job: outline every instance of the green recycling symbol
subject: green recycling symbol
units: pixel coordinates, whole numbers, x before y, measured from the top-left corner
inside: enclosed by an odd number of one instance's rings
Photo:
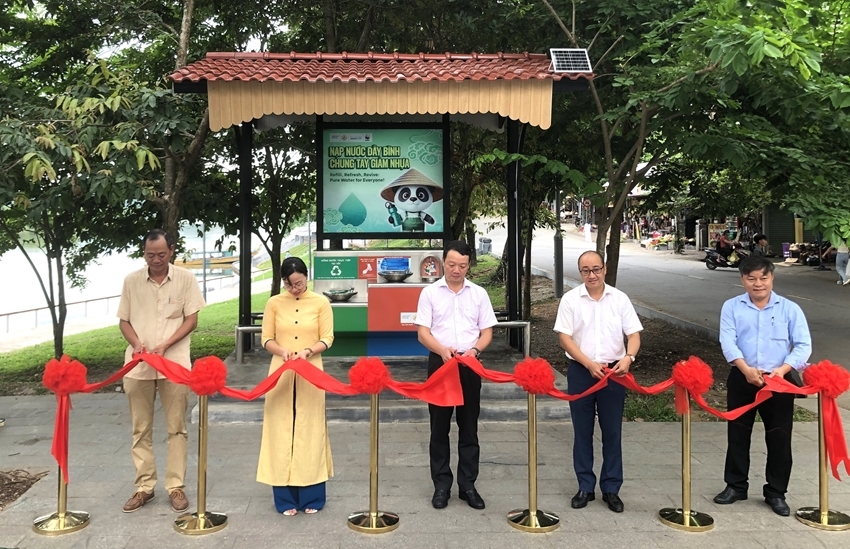
[[[343,273],[342,272],[340,268],[339,265],[334,265],[331,270],[330,272],[331,276],[339,276]]]

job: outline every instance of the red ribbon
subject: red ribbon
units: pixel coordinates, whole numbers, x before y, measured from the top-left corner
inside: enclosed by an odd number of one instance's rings
[[[708,404],[702,394],[690,393],[694,401],[704,410],[715,416],[728,421],[736,419],[772,397],[774,393],[798,394],[805,395],[821,393],[826,451],[835,479],[841,480],[838,469],[839,464],[844,463],[845,471],[850,475],[850,458],[840,414],[835,397],[827,394],[812,386],[797,387],[780,377],[772,376],[764,376],[765,385],[757,393],[753,403],[724,412],[719,411]],[[637,393],[651,395],[659,394],[674,385],[672,377],[649,387],[640,386],[630,372],[621,377],[609,372],[586,391],[571,396],[553,388],[546,393],[555,398],[568,401],[574,401],[594,393],[606,387],[610,379]],[[488,370],[476,358],[465,356],[457,356],[445,364],[456,361],[472,370],[481,377],[492,382],[501,383],[515,381],[513,374]],[[684,413],[689,408],[688,391],[684,386],[675,385],[677,413]]]
[[[630,372],[622,376],[616,376],[613,372],[609,372],[592,386],[580,394],[567,394],[555,388],[550,389],[546,394],[557,399],[568,401],[573,401],[583,398],[600,390],[608,385],[609,380],[613,380],[627,388],[642,394],[658,394],[668,389],[673,383],[671,378],[650,387],[645,387],[638,384]],[[449,364],[456,361],[471,369],[482,378],[497,383],[516,382],[514,374],[495,371],[487,369],[474,357],[464,356],[457,356],[445,364]]]
[[[406,397],[442,406],[458,406],[464,404],[458,371],[458,363],[454,362],[443,365],[423,383],[401,382],[390,379],[386,388]],[[280,377],[284,372],[292,370],[318,388],[327,392],[343,395],[356,395],[360,393],[350,385],[340,382],[304,359],[294,359],[286,362],[251,390],[241,390],[225,386],[219,391],[222,395],[247,401],[255,400],[275,387]],[[191,371],[176,363],[159,355],[142,352],[104,381],[85,385],[77,392],[90,393],[116,382],[141,362],[145,362],[173,382],[189,386],[192,378]],[[69,479],[67,462],[68,458],[69,423],[71,402],[69,393],[57,393],[57,408],[51,453],[57,461],[66,483]]]
[[[70,411],[72,407],[69,393],[57,393],[57,408],[55,420],[53,441],[51,449],[51,453],[57,461],[66,484],[69,480],[67,462],[69,439],[69,421]],[[91,384],[86,384],[78,391],[84,393],[91,393],[115,382],[120,379],[139,363],[137,359],[127,364],[104,381]]]
[[[388,381],[385,387],[405,397],[441,406],[456,406],[464,404],[458,370],[461,365],[469,368],[481,377],[495,383],[516,382],[514,374],[486,369],[476,358],[459,356],[451,359],[442,366],[423,383]],[[250,401],[264,395],[274,387],[283,373],[290,369],[321,390],[342,395],[361,394],[350,385],[339,381],[304,359],[288,360],[251,390],[242,390],[224,386],[218,391],[225,396]],[[821,391],[825,443],[833,474],[840,481],[838,467],[842,462],[850,475],[850,459],[836,398]],[[104,381],[84,385],[76,392],[91,393],[119,380],[143,360],[173,382],[190,386],[192,378],[191,371],[159,355],[141,353]],[[720,412],[709,405],[701,394],[690,393],[694,400],[702,409],[722,419],[733,420],[762,403],[775,393],[812,394],[819,392],[818,388],[809,385],[799,388],[779,377],[766,376],[764,387],[758,392],[753,403],[725,412]],[[546,394],[564,401],[575,401],[602,389],[612,380],[635,392],[652,395],[661,393],[674,385],[672,378],[648,387],[638,384],[631,373],[621,376],[608,372],[605,376],[581,394],[570,395],[552,387]],[[57,461],[67,484],[69,478],[67,465],[69,418],[71,406],[70,393],[57,392],[57,409],[51,453]],[[687,406],[687,389],[676,385],[678,410],[681,398]]]

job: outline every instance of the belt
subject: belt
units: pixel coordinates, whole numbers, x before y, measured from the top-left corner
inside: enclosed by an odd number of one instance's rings
[[[613,361],[615,362],[610,362],[606,364],[610,367],[614,367],[619,362],[617,361]],[[583,367],[583,365],[577,361],[571,358],[570,357],[570,361],[578,365]]]

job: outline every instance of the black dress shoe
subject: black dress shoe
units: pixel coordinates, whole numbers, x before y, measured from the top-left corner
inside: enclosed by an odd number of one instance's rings
[[[622,501],[617,494],[613,493],[603,493],[602,500],[608,504],[608,508],[612,511],[618,513],[622,513],[624,510],[624,505]]]
[[[765,497],[765,501],[771,508],[775,513],[781,516],[790,516],[790,509],[786,502],[784,498],[774,497]]]
[[[476,489],[472,489],[467,491],[460,491],[459,496],[461,500],[467,501],[469,506],[475,509],[485,509],[485,503]]]
[[[595,492],[586,492],[579,490],[571,500],[571,508],[577,509],[586,507],[587,503],[595,500]]]
[[[439,509],[446,508],[448,504],[448,500],[450,499],[450,490],[444,490],[436,489],[432,498],[432,505],[435,509]]]
[[[748,499],[746,491],[739,491],[729,486],[727,486],[721,493],[716,496],[713,501],[718,504],[731,504],[737,501],[746,500]]]

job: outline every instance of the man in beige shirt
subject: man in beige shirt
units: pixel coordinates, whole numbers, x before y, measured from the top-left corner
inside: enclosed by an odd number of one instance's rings
[[[144,352],[158,354],[190,370],[190,333],[196,328],[198,313],[205,304],[195,277],[190,271],[171,264],[175,240],[161,229],[153,229],[145,235],[143,242],[146,267],[127,276],[124,282],[118,312],[120,331],[129,344],[125,353],[125,363],[130,361],[135,353]],[[186,470],[188,437],[185,422],[189,390],[187,386],[173,383],[147,364],[141,363],[125,376],[123,384],[129,401],[133,434],[132,454],[136,472],[135,483],[137,490],[124,506],[123,511],[129,513],[139,509],[153,498],[157,477],[152,442],[153,417],[156,392],[160,393],[160,400],[165,414],[168,433],[165,488],[168,493],[173,510],[179,512],[188,509],[189,501],[185,494],[184,478]]]

